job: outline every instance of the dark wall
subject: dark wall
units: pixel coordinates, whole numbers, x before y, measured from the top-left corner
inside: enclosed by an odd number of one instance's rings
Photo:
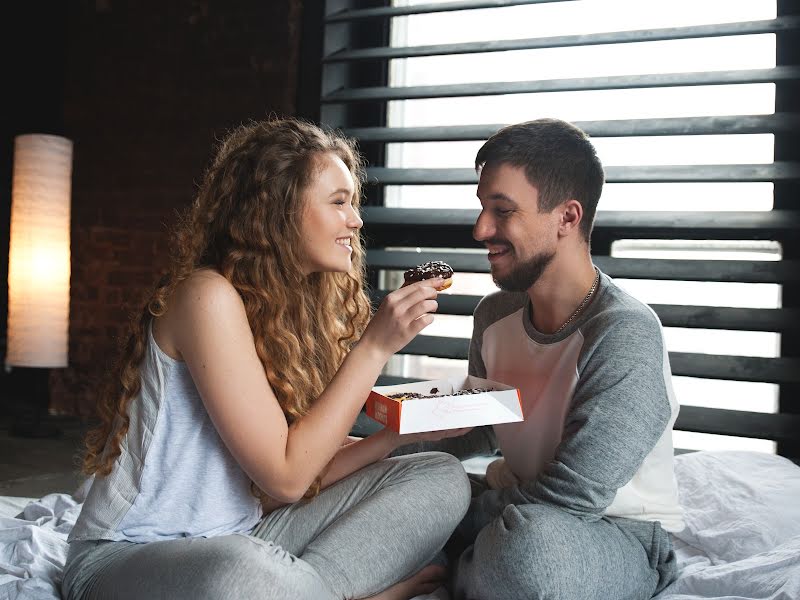
[[[249,119],[294,114],[302,0],[132,1],[105,0],[28,3],[11,13],[2,8],[4,28],[13,22],[10,39],[39,48],[4,59],[17,65],[11,79],[27,73],[35,82],[12,100],[12,110],[3,110],[0,218],[3,283],[7,273],[8,224],[12,141],[15,134],[34,131],[62,134],[74,140],[72,227],[72,264],[69,368],[51,372],[51,408],[67,414],[91,414],[97,388],[109,367],[132,310],[137,309],[158,272],[166,266],[170,230],[178,211],[189,203],[216,141],[227,129]],[[0,332],[5,335],[6,288],[3,284]]]

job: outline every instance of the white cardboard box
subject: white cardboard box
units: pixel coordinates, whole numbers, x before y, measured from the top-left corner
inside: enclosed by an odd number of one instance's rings
[[[403,434],[523,421],[519,390],[501,383],[472,376],[465,376],[387,386],[374,387],[367,400],[366,411],[368,416],[396,432]],[[429,398],[414,398],[401,401],[387,396],[402,392],[414,392],[427,395],[435,388],[439,395]],[[453,392],[474,388],[493,388],[490,392],[452,396]]]

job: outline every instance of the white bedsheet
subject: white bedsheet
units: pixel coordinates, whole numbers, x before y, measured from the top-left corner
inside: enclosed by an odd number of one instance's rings
[[[673,538],[680,565],[680,578],[658,596],[658,600],[800,600],[800,468],[782,457],[748,452],[697,452],[676,457],[676,472],[688,527]],[[66,538],[77,517],[84,489],[74,494],[53,494],[32,501],[18,514],[19,501],[0,499],[0,600],[57,600],[61,572],[67,549]],[[448,600],[441,589],[437,594],[426,596],[424,600]]]
[[[77,518],[81,505],[70,494],[50,494],[27,505],[21,513],[13,517],[0,517],[0,600],[24,599],[39,600],[51,600],[60,598],[58,587],[67,549],[66,539]]]
[[[800,468],[784,458],[766,454],[743,452],[710,453],[700,452],[676,457],[676,468],[681,502],[685,509],[686,529],[673,537],[680,568],[680,578],[658,596],[658,600],[688,600],[697,598],[727,600],[800,600]]]

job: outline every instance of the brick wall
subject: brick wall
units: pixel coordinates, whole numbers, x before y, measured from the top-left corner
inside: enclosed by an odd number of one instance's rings
[[[68,19],[68,42],[64,90],[64,134],[74,140],[70,368],[51,373],[51,410],[67,414],[90,415],[99,383],[107,373],[131,311],[136,310],[166,261],[169,233],[177,212],[190,201],[216,141],[227,129],[249,119],[294,112],[301,0],[135,1],[98,0],[73,3]]]

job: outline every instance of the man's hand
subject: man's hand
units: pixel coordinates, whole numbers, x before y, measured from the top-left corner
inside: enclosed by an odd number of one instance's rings
[[[491,489],[495,490],[519,485],[520,481],[508,466],[504,458],[499,458],[488,465],[486,472],[486,480]]]

